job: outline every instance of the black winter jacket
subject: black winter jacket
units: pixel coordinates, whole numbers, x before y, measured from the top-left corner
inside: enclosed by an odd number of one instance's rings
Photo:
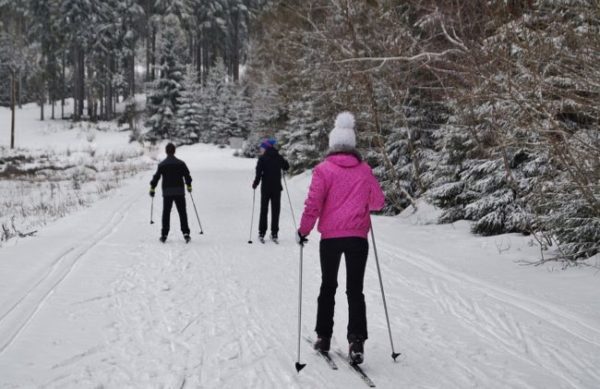
[[[262,180],[261,191],[281,191],[283,188],[281,184],[281,170],[287,171],[289,168],[289,164],[278,152],[275,148],[272,147],[267,149],[263,155],[259,157],[256,168],[256,174],[254,182],[254,186],[257,186]]]
[[[159,163],[158,168],[150,183],[151,188],[154,189],[157,185],[161,177],[163,178],[162,185],[162,190],[163,196],[184,196],[185,192],[184,181],[187,186],[191,185],[192,179],[188,168],[184,162],[169,154],[166,159]]]

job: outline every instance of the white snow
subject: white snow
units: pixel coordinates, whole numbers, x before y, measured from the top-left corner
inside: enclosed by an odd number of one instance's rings
[[[0,245],[15,244],[15,236],[36,231],[43,225],[102,198],[111,195],[111,191],[127,178],[154,165],[158,154],[155,148],[148,146],[144,147],[137,142],[129,143],[130,132],[118,127],[115,122],[88,123],[84,122],[73,123],[65,120],[39,120],[39,107],[35,104],[27,104],[16,112],[15,150],[10,149],[10,128],[3,126],[10,123],[11,113],[9,109],[0,107],[0,123],[3,127],[0,136]],[[69,115],[73,104],[69,99],[65,114]],[[50,112],[50,106],[46,105],[46,113]],[[143,96],[135,96],[140,101]]]
[[[166,244],[158,242],[161,206],[160,191],[154,203],[154,225],[149,224],[151,199],[146,195],[152,171],[140,174],[103,200],[45,226],[37,236],[0,249],[0,388],[358,388],[366,386],[337,358],[341,370],[331,371],[303,340],[301,360],[308,365],[299,375],[295,372],[299,250],[294,242],[292,217],[285,192],[282,197],[281,245],[257,243],[255,225],[251,244],[247,243],[250,226],[254,161],[231,157],[232,150],[202,145],[179,148],[177,154],[192,170],[194,197],[205,235],[200,235],[194,209],[188,196],[188,214],[193,232],[192,242],[186,246],[178,230],[178,216],[171,216],[172,231]],[[436,210],[421,203],[417,214],[409,210],[396,217],[374,217],[374,228],[396,350],[402,353],[398,363],[393,363],[374,257],[371,250],[365,282],[369,329],[364,368],[379,388],[600,388],[600,308],[598,271],[588,266],[561,270],[559,265],[521,266],[518,261],[535,261],[539,255],[529,238],[512,234],[486,238],[472,236],[465,221],[449,225],[434,225]],[[303,335],[313,336],[319,282],[318,233],[312,233],[304,253]],[[343,264],[339,276],[333,346],[345,350],[346,303],[344,294],[345,274]],[[300,216],[311,175],[305,174],[287,180],[297,220]]]

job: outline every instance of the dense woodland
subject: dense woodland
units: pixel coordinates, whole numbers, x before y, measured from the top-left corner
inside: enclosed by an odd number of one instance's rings
[[[344,109],[356,113],[360,151],[375,170],[389,199],[386,212],[393,214],[424,199],[444,209],[440,222],[473,221],[473,232],[485,235],[513,232],[528,234],[540,246],[543,260],[558,259],[570,264],[600,252],[600,1],[596,0],[404,0],[314,0],[294,1],[208,0],[0,0],[0,104],[50,101],[60,110],[49,115],[77,120],[114,120],[117,100],[130,101],[120,120],[132,126],[141,110],[130,97],[141,91],[147,96],[142,128],[135,128],[134,138],[141,140],[173,139],[181,144],[200,142],[225,144],[231,136],[248,138],[245,154],[253,155],[258,138],[275,135],[295,174],[312,167],[326,154],[327,138],[336,114]],[[75,98],[75,109],[63,110],[64,98]]]

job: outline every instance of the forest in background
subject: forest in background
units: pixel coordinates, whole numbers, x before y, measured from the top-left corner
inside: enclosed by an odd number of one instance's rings
[[[276,135],[283,153],[290,159],[294,174],[313,167],[326,153],[328,134],[338,111],[349,110],[356,114],[360,150],[377,174],[388,198],[386,213],[394,214],[423,198],[442,208],[441,223],[471,220],[473,232],[485,235],[513,232],[529,234],[540,247],[542,260],[559,259],[570,263],[598,254],[600,245],[600,0],[484,0],[480,1],[368,0],[243,1],[239,0],[88,0],[0,1],[0,104],[11,100],[6,91],[17,91],[19,101],[58,102],[69,96],[77,101],[72,120],[114,119],[114,103],[142,90],[148,95],[143,129],[134,136],[153,141],[167,138],[183,143],[205,142],[225,144],[231,136],[248,138],[246,155],[253,155],[258,138]],[[120,120],[132,124],[138,110],[133,104]],[[136,78],[136,68],[141,67],[142,80]]]

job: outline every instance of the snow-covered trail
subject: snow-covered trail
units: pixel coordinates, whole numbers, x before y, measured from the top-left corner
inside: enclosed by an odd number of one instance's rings
[[[149,225],[148,174],[133,180],[110,198],[85,211],[64,218],[41,232],[40,236],[0,251],[0,388],[27,387],[67,388],[359,388],[365,385],[339,361],[340,371],[331,371],[302,341],[302,361],[309,364],[300,374],[295,373],[297,309],[298,250],[293,240],[293,224],[285,192],[282,198],[281,245],[257,243],[254,225],[252,245],[248,244],[252,198],[251,183],[255,161],[231,158],[231,151],[200,145],[177,151],[191,169],[194,180],[194,196],[205,234],[201,236],[189,196],[187,208],[194,239],[188,246],[182,242],[175,210],[168,243],[158,243],[161,205],[159,196],[155,201],[155,225]],[[600,306],[597,300],[598,280],[590,269],[551,273],[535,268],[518,268],[511,260],[534,255],[523,239],[509,236],[514,257],[499,253],[492,240],[470,237],[464,228],[445,226],[414,226],[400,218],[377,217],[374,223],[396,349],[404,354],[393,364],[374,260],[371,254],[365,282],[370,334],[364,368],[379,388],[507,388],[594,388],[600,386]],[[318,266],[318,234],[313,234],[305,251],[303,334],[312,336],[320,274]],[[344,349],[347,311],[344,293],[345,272],[342,265],[337,303],[334,347]],[[304,175],[288,182],[298,219],[308,180]]]

